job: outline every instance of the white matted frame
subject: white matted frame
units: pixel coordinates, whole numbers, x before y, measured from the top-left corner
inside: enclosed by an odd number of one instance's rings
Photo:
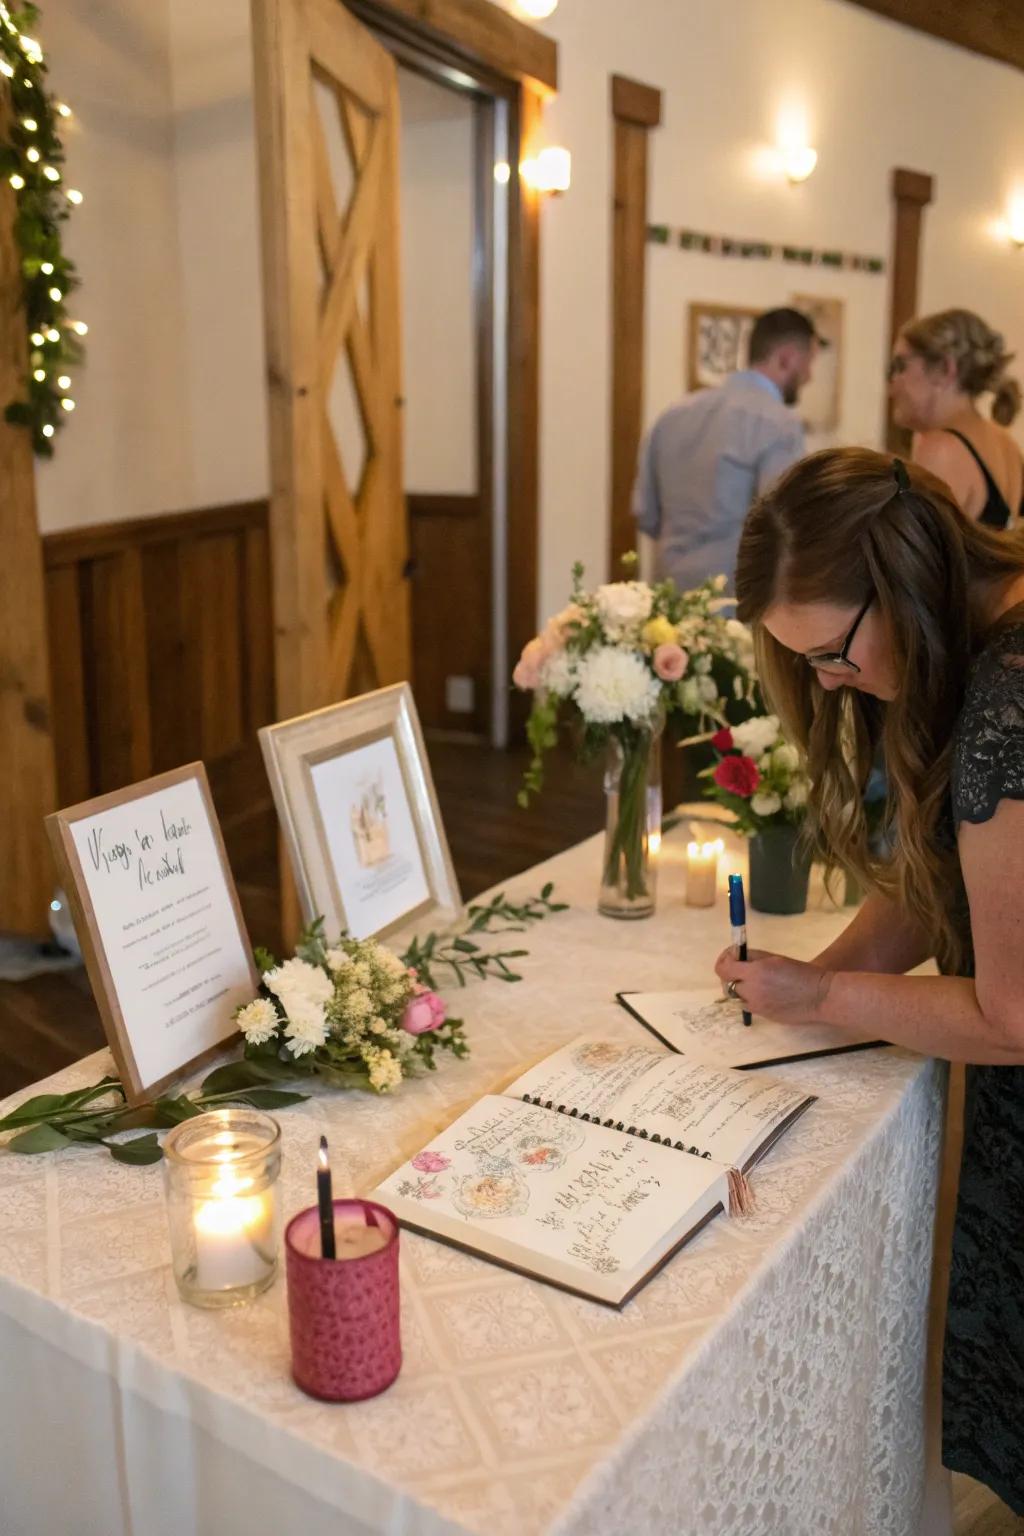
[[[323,916],[328,935],[346,931],[359,938],[384,938],[428,919],[446,924],[461,916],[462,902],[446,839],[411,688],[406,681],[260,730],[259,737],[305,920]],[[390,854],[373,845],[388,834],[377,825],[356,826],[358,815],[349,784],[331,807],[320,781],[330,765],[344,772],[347,760],[353,765],[378,743],[391,743],[398,765],[397,785],[406,805],[397,809],[412,829],[407,863],[418,866],[422,879],[413,872],[405,883],[409,901],[377,926],[365,915],[370,909],[338,858],[339,838],[351,837],[362,865],[384,864]]]
[[[88,975],[107,1038],[128,1103],[132,1106],[162,1090],[202,1063],[219,1054],[238,1035],[231,998],[223,1007],[223,1028],[219,1027],[200,1051],[175,1060],[168,1071],[158,1074],[148,1073],[140,1066],[137,1031],[153,1025],[153,1015],[127,1018],[117,987],[87,876],[73,833],[74,825],[192,781],[195,785],[212,840],[214,860],[222,877],[231,914],[227,924],[232,945],[236,939],[241,950],[235,954],[234,1003],[256,996],[260,982],[204,765],[195,762],[54,813],[45,820],[60,883],[69,901]]]

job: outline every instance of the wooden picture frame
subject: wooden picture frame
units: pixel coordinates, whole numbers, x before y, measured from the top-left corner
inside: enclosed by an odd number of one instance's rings
[[[203,763],[195,762],[51,814],[45,822],[60,881],[70,905],[85,964],[110,1047],[129,1105],[148,1099],[221,1051],[237,1031],[233,1016],[236,1005],[256,997],[260,982]],[[164,1031],[200,1010],[207,1019],[186,1027],[179,1045],[201,1033],[203,1044],[177,1058],[163,1039],[158,1053],[142,1032],[160,1025],[160,1007],[178,1008],[177,1016],[163,1021]],[[78,824],[113,814],[113,828],[129,825],[117,812],[137,805],[139,820],[132,818],[128,836],[94,824],[87,835],[95,867],[87,870],[76,831]],[[161,1004],[155,999],[140,1006],[134,989],[149,991],[203,963],[208,975],[190,980],[190,987]],[[133,921],[120,927],[122,932],[143,922],[150,926],[116,948],[117,924],[109,909],[116,902],[127,904],[137,891],[140,899]],[[217,943],[217,929],[210,926],[207,939],[194,924],[219,924],[228,977],[208,972],[217,950],[202,951],[203,943]],[[194,786],[194,792],[171,798],[178,821],[166,822],[165,805],[142,808],[141,802],[170,793],[180,786]],[[164,977],[141,979],[141,974],[180,959],[185,965]],[[205,885],[190,894],[176,881],[179,874],[207,880]],[[194,828],[185,817],[199,813],[205,820],[198,843],[187,844]],[[147,962],[137,947],[147,937],[159,946]],[[206,999],[184,1000],[206,984],[219,988]],[[193,925],[189,932],[172,937],[174,928],[183,923]],[[204,900],[219,875],[223,889]],[[112,876],[119,880],[117,888],[97,884]],[[154,1071],[152,1062],[159,1056],[167,1070]],[[185,959],[198,946],[200,953]]]
[[[462,902],[443,827],[411,688],[406,681],[260,730],[259,737],[305,920],[323,916],[329,937],[344,931],[356,938],[383,938],[430,918],[451,923],[462,913]],[[393,890],[381,892],[388,881],[395,882]]]
[[[717,386],[736,369],[747,367],[747,345],[751,328],[764,309],[739,305],[693,302],[688,307],[685,386],[688,391]]]
[[[795,293],[790,302],[811,320],[818,334],[827,344],[827,349],[819,351],[811,380],[801,389],[798,410],[808,435],[819,437],[837,432],[840,426],[842,411],[842,383],[844,363],[844,333],[845,301],[840,297]]]

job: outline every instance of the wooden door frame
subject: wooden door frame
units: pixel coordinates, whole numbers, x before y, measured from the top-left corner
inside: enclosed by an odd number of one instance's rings
[[[893,206],[893,235],[890,290],[890,350],[901,327],[917,313],[924,210],[935,198],[935,180],[931,175],[903,168],[892,170],[891,191]],[[891,401],[886,403],[886,442],[891,452],[909,452],[910,434],[893,421]]]
[[[662,91],[618,74],[609,79],[614,132],[612,187],[612,282],[611,305],[612,357],[611,380],[611,458],[609,538],[609,581],[620,577],[622,557],[637,546],[637,528],[632,512],[632,494],[642,434],[643,408],[648,202],[648,141],[650,130],[661,125]]]
[[[506,625],[507,653],[511,663],[537,629],[539,524],[539,196],[516,174],[511,181],[508,254],[507,497]],[[510,141],[515,159],[526,158],[539,135],[543,103],[558,87],[558,45],[487,0],[345,0],[350,10],[379,34],[395,36],[448,66],[462,68],[484,88],[506,97],[510,111]],[[521,733],[527,713],[525,696],[513,695],[510,704],[511,734]]]
[[[0,930],[41,938],[47,934],[47,912],[55,882],[43,821],[57,806],[47,614],[44,585],[42,543],[37,514],[32,438],[28,429],[5,422],[0,412],[0,485],[4,522],[4,559],[0,568],[0,729],[4,742],[5,764],[0,786],[0,815],[5,831],[4,857],[0,865]],[[28,368],[28,350],[24,310],[22,256],[14,234],[16,195],[5,177],[0,188],[0,390],[3,404],[23,396]],[[0,130],[4,129],[12,110],[6,88],[0,100]]]

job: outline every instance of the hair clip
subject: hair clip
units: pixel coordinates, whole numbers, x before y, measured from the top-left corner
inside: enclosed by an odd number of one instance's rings
[[[911,484],[907,470],[903,461],[898,458],[894,458],[892,466],[896,483],[900,494],[911,491]]]

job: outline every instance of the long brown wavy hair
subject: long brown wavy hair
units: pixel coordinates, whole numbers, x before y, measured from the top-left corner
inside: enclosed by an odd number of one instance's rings
[[[740,542],[736,581],[739,617],[753,627],[759,675],[764,692],[788,736],[806,755],[811,785],[808,837],[830,870],[841,867],[887,895],[922,924],[944,969],[957,970],[965,958],[953,911],[960,878],[947,810],[953,736],[971,662],[986,634],[985,598],[1024,571],[1024,544],[1017,536],[993,532],[966,518],[941,480],[917,465],[906,465],[902,491],[892,457],[866,448],[822,450],[797,464],[750,510]],[[827,603],[857,608],[872,594],[886,626],[901,687],[891,703],[851,688],[824,690],[804,658],[783,647],[763,626],[764,615],[775,602]],[[894,848],[883,862],[870,855],[863,792],[880,743],[888,779],[888,817]]]

